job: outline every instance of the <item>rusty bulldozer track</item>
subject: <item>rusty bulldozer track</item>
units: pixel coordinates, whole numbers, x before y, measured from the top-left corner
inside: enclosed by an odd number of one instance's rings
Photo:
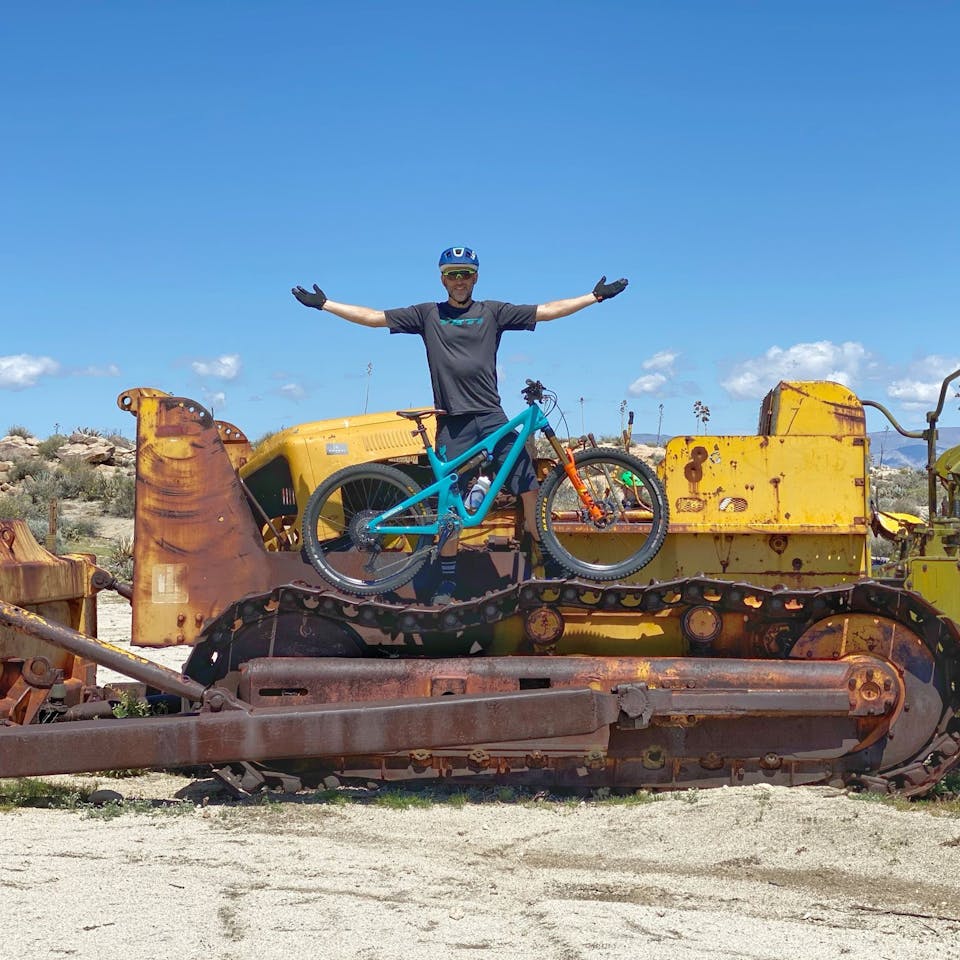
[[[960,760],[960,640],[955,626],[916,594],[871,580],[810,590],[768,589],[702,577],[640,586],[590,584],[576,581],[528,581],[475,600],[440,609],[367,600],[292,584],[233,604],[206,632],[208,639],[195,650],[191,668],[201,676],[241,666],[251,635],[261,639],[261,658],[251,656],[245,668],[245,696],[264,704],[253,691],[271,690],[275,699],[319,703],[333,696],[360,702],[388,689],[410,695],[435,696],[439,677],[457,694],[479,689],[524,690],[524,680],[553,690],[579,682],[617,696],[620,713],[611,742],[598,737],[588,749],[559,745],[530,751],[512,746],[446,753],[431,743],[414,747],[407,757],[375,757],[361,763],[328,757],[337,772],[387,777],[398,766],[441,777],[492,771],[560,782],[665,787],[760,781],[786,784],[831,782],[909,794],[924,793]],[[418,671],[418,661],[372,658],[268,659],[269,645],[280,629],[321,636],[330,621],[375,628],[385,636],[439,633],[450,636],[512,616],[559,615],[575,609],[627,611],[667,618],[737,617],[752,643],[736,657],[705,643],[699,657],[632,658],[550,657],[548,645],[531,657],[438,659]],[[712,727],[713,748],[702,753],[682,749],[704,740],[698,735],[711,720],[731,728],[728,738]],[[791,753],[783,734],[793,720],[800,729],[801,750]],[[244,654],[234,652],[234,642],[242,637]],[[827,743],[820,752],[813,745],[819,736]]]

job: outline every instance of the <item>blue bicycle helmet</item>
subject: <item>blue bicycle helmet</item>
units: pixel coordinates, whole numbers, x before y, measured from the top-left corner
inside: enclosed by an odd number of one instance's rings
[[[440,257],[438,266],[442,269],[447,266],[457,265],[471,267],[478,270],[479,264],[479,260],[475,251],[468,247],[464,246],[450,247],[443,251]]]

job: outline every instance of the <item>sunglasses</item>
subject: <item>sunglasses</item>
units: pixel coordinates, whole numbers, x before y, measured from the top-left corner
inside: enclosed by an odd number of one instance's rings
[[[451,279],[468,279],[476,276],[477,271],[468,269],[462,270],[450,270],[443,273],[444,278]]]

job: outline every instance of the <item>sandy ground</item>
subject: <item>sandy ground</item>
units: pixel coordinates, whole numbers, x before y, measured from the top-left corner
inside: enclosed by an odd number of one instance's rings
[[[685,960],[734,957],[755,960],[859,958],[960,958],[960,820],[900,811],[826,790],[752,787],[678,795],[639,806],[474,804],[399,810],[372,805],[337,806],[295,800],[248,806],[196,802],[206,785],[156,773],[138,781],[111,782],[129,795],[183,797],[180,804],[126,812],[107,820],[81,812],[24,809],[0,815],[5,956],[283,959],[315,953],[328,958],[447,958],[452,956]]]
[[[864,958],[960,960],[960,820],[915,810],[905,812],[829,789],[740,788],[678,794],[631,806],[579,801],[525,805],[490,802],[394,810],[374,802],[337,805],[306,794],[266,803],[236,803],[217,791],[213,781],[154,773],[131,779],[97,781],[127,800],[114,817],[89,808],[70,810],[23,808],[0,814],[2,956],[44,958],[227,958],[269,960],[315,954],[328,958],[536,957],[540,960],[746,958],[753,960]],[[129,640],[129,606],[105,596],[99,619],[101,636],[120,645]],[[136,651],[177,667],[184,651]],[[91,785],[90,778],[53,778],[64,784]]]

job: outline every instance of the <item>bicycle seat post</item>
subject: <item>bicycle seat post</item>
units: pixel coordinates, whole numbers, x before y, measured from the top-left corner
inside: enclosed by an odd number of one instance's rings
[[[418,417],[416,419],[416,429],[412,431],[412,435],[419,435],[425,450],[430,446],[429,438],[425,427],[422,418]]]
[[[430,448],[431,445],[429,439],[423,420],[430,416],[445,416],[447,411],[440,409],[426,409],[422,410],[404,410],[396,411],[398,416],[409,420],[413,420],[416,424],[416,429],[411,432],[411,435],[415,436],[419,435],[423,444],[425,450]]]

